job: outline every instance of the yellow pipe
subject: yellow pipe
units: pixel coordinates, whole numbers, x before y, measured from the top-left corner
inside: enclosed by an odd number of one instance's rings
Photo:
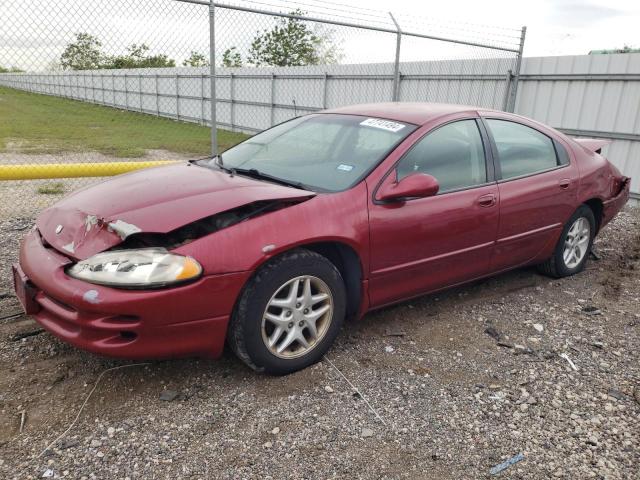
[[[89,177],[95,177],[110,176],[150,167],[157,166],[168,165],[177,162],[173,161],[141,161],[139,162],[127,161],[121,162],[85,163],[30,164],[12,165],[0,165],[0,181],[5,180],[20,180],[43,179]]]

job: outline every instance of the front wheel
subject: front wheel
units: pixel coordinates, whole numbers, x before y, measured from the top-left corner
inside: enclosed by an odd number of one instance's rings
[[[556,246],[553,256],[545,262],[539,266],[539,270],[545,274],[557,278],[573,275],[580,272],[584,269],[595,235],[596,224],[594,215],[591,209],[587,205],[582,205],[575,212],[566,224]]]
[[[308,366],[320,360],[332,344],[339,332],[345,316],[346,300],[344,283],[338,269],[323,256],[309,250],[297,249],[274,259],[258,270],[243,290],[229,325],[228,343],[237,356],[254,370],[279,375],[290,373]]]

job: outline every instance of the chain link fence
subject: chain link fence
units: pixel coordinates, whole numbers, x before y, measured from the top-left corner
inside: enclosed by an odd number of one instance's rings
[[[30,216],[77,187],[99,180],[98,175],[117,173],[152,162],[198,156],[227,147],[244,137],[301,114],[349,104],[391,101],[417,101],[459,103],[513,111],[524,36],[524,30],[421,19],[398,11],[394,14],[318,0],[273,0],[214,3],[204,0],[5,0],[0,7],[4,28],[0,35],[0,115],[4,104],[8,124],[0,127],[0,211],[0,216]]]

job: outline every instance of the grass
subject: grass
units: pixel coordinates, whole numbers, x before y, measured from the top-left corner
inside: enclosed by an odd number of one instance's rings
[[[159,149],[196,156],[207,155],[210,151],[210,128],[188,123],[61,98],[25,92],[0,86],[0,150],[31,154],[94,151],[117,157],[139,157],[144,155],[146,150]],[[247,138],[246,134],[218,130],[218,137],[221,151]]]
[[[60,195],[65,192],[64,188],[64,184],[61,182],[57,182],[53,183],[49,183],[41,185],[37,188],[37,193],[41,194],[50,195]]]

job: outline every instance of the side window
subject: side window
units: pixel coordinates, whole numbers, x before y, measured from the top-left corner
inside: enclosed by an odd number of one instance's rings
[[[553,142],[549,137],[534,129],[524,125],[504,120],[488,119],[487,121],[497,147],[500,166],[503,179],[507,179],[532,174],[557,167],[559,164]]]
[[[462,120],[445,125],[428,134],[417,142],[401,160],[397,167],[397,175],[399,180],[414,172],[428,173],[437,179],[440,185],[440,192],[483,184],[487,182],[486,165],[482,139],[475,120]]]

